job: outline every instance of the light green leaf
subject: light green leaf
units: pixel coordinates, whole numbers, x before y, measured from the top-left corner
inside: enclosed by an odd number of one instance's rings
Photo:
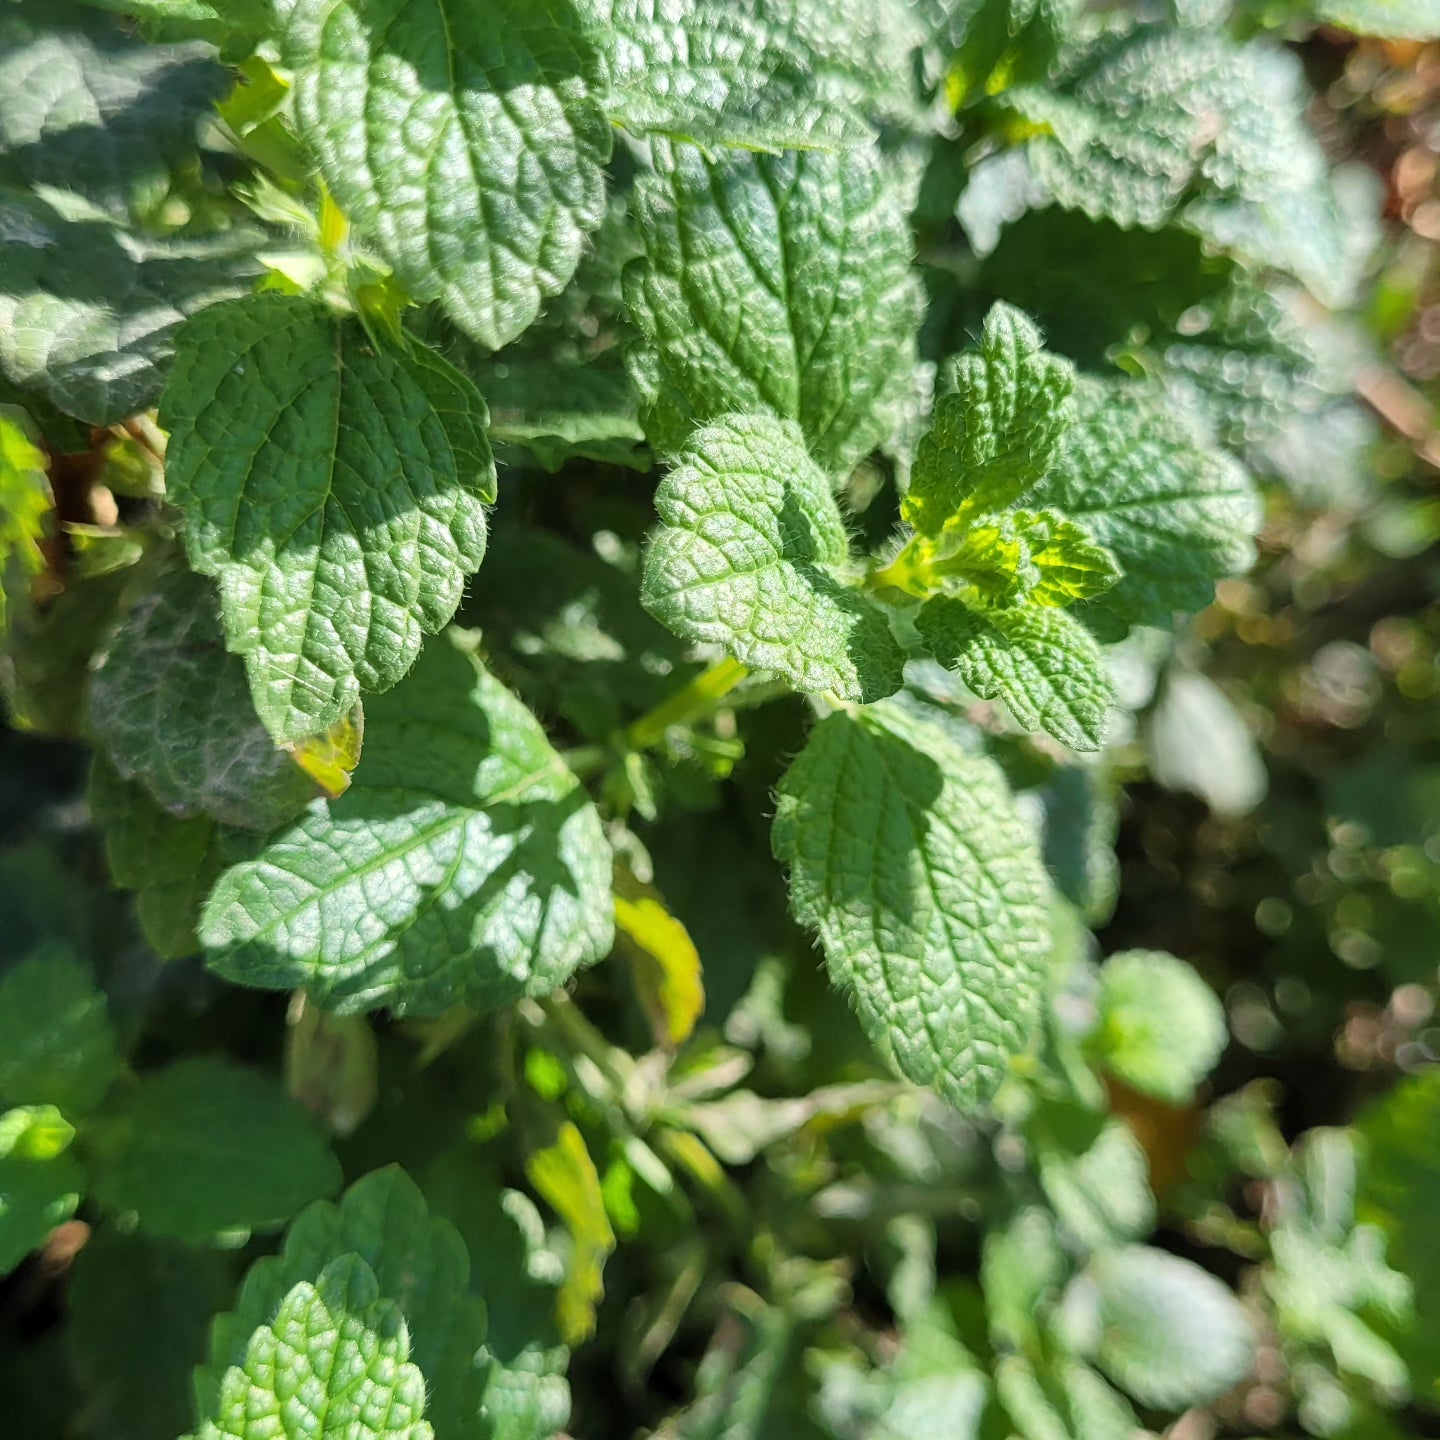
[[[587,238],[605,216],[604,168],[611,154],[611,130],[595,95],[600,69],[572,0],[492,0],[482,7],[446,0],[290,0],[282,50],[295,75],[295,119],[341,209],[376,244],[415,300],[437,300],[460,327],[494,350],[511,341],[535,319],[545,298],[559,293],[574,274]]]
[[[832,980],[852,998],[870,1037],[908,1079],[933,1086],[955,1105],[972,1110],[984,1104],[1005,1077],[1010,1058],[1025,1046],[1035,1020],[1048,944],[1045,878],[1030,835],[1016,814],[1007,787],[992,762],[963,753],[939,727],[888,704],[859,712],[833,714],[820,723],[781,783],[772,839],[775,854],[790,867],[791,906],[799,922],[818,930]]]
[[[997,1345],[1025,1352],[1036,1341],[1042,1305],[1048,1302],[1066,1277],[1067,1263],[1058,1241],[1053,1220],[1044,1208],[1033,1205],[1014,1214],[1003,1226],[987,1231],[983,1245],[980,1276],[989,1330]]]
[[[210,1412],[218,1402],[227,1368],[242,1363],[252,1333],[271,1322],[297,1284],[319,1283],[327,1268],[346,1255],[359,1257],[373,1274],[379,1295],[403,1317],[413,1344],[413,1357],[429,1388],[429,1419],[453,1440],[489,1440],[480,1405],[487,1370],[485,1305],[467,1290],[471,1260],[459,1233],[448,1221],[432,1216],[418,1187],[400,1168],[392,1166],[365,1176],[346,1191],[339,1203],[317,1202],[298,1216],[288,1231],[280,1254],[256,1261],[243,1280],[233,1311],[218,1315],[212,1328],[208,1361],[196,1372],[195,1388],[201,1411]],[[500,1309],[509,1297],[497,1294],[491,1300]]]
[[[729,416],[697,432],[657,491],[655,503],[663,523],[646,554],[642,600],[649,611],[686,640],[720,643],[747,666],[774,671],[803,692],[832,691],[843,698],[870,702],[892,693],[901,685],[904,657],[883,614],[843,578],[850,548],[839,509],[827,479],[808,457],[797,426],[763,414]]]
[[[243,1361],[226,1372],[212,1417],[197,1430],[194,1440],[434,1440],[433,1428],[421,1418],[426,1409],[426,1380],[418,1366],[409,1363],[410,1337],[398,1306],[382,1297],[374,1273],[359,1255],[350,1254],[333,1261],[314,1284],[304,1280],[287,1293],[273,1319],[250,1337]]]
[[[437,1015],[459,1003],[485,1008],[552,991],[582,966],[605,956],[612,943],[611,857],[597,813],[530,713],[472,658],[445,641],[429,646],[408,682],[367,705],[367,752],[349,790],[337,800],[317,803],[297,824],[275,836],[258,858],[228,870],[212,893],[200,930],[214,969],[236,983],[287,989],[304,988],[321,1007],[350,1012],[386,1006],[398,1013]]]
[[[75,1262],[67,1293],[69,1316],[65,1339],[71,1369],[81,1390],[91,1433],[109,1440],[172,1440],[194,1421],[190,1385],[190,1369],[203,1357],[207,1325],[225,1297],[226,1262],[216,1253],[103,1228],[91,1235]]]
[[[1198,794],[1216,814],[1234,816],[1248,814],[1262,801],[1268,788],[1268,774],[1260,750],[1244,719],[1228,696],[1205,675],[1177,670],[1168,676],[1160,699],[1149,720],[1147,739],[1154,778],[1167,789]]]
[[[222,831],[207,814],[181,819],[163,808],[141,782],[125,780],[99,750],[92,763],[88,798],[92,819],[103,835],[107,860],[113,885],[135,892],[136,911],[146,938],[161,959],[179,959],[200,950],[197,928],[204,900],[224,867],[228,848]]]
[[[1098,1362],[1113,1381],[1144,1404],[1169,1411],[1207,1404],[1246,1377],[1255,1359],[1256,1335],[1244,1308],[1224,1284],[1192,1262],[1146,1246],[1126,1246],[1098,1255],[1075,1284],[1082,1288],[1080,1300],[1067,1297],[1066,1305],[1093,1304],[1098,1325]]]
[[[557,1314],[562,1337],[573,1347],[594,1333],[596,1308],[604,1295],[603,1272],[606,1259],[616,1246],[615,1238],[606,1209],[599,1176],[581,1133],[574,1124],[562,1122],[555,1143],[532,1153],[526,1161],[526,1173],[533,1186],[563,1221],[571,1239],[565,1277],[557,1296]]]
[[[1001,699],[1022,729],[1043,730],[1071,749],[1085,751],[1101,749],[1116,696],[1101,649],[1086,628],[1064,611],[1047,607],[972,609],[954,598],[937,597],[924,604],[915,620],[924,645],[941,664],[958,672],[967,686],[983,699]]]
[[[1164,411],[1156,397],[1138,387],[1086,379],[1076,387],[1074,420],[1058,455],[1043,480],[1024,497],[1030,507],[1053,507],[1075,522],[1116,558],[1124,576],[1092,606],[1130,623],[1168,625],[1175,611],[1197,611],[1211,600],[1215,579],[1246,570],[1255,557],[1252,539],[1261,518],[1258,498],[1247,472],[1229,456],[1202,443],[1181,416]]]
[[[267,1075],[217,1058],[199,1057],[180,1061],[148,1075],[97,1137],[95,1192],[111,1211],[135,1211],[142,1232],[203,1243],[226,1231],[278,1227],[313,1199],[338,1187],[340,1170],[319,1130]]]
[[[1359,35],[1390,39],[1432,40],[1440,37],[1440,9],[1433,0],[1318,0],[1314,7],[1316,18],[1328,24],[1341,27]]]
[[[1026,592],[1026,599],[1033,604],[1064,607],[1080,601],[1093,599],[1111,589],[1123,575],[1114,556],[1102,546],[1095,543],[1080,525],[1066,519],[1053,510],[1038,513],[1015,512],[1016,523],[1024,528],[1036,577],[1033,587]]]
[[[1219,999],[1191,965],[1163,952],[1136,950],[1111,955],[1100,970],[1099,1023],[1088,1044],[1093,1056],[1105,1069],[1135,1089],[1176,1105],[1190,1102],[1195,1089],[1218,1061],[1227,1041],[1226,1015]]]
[[[46,561],[40,544],[51,523],[53,504],[44,452],[35,444],[25,412],[9,407],[0,407],[0,654],[4,650],[13,614],[28,610],[32,600],[31,589],[35,577],[43,572]]]
[[[203,578],[176,566],[164,572],[124,617],[94,671],[89,694],[90,726],[121,779],[141,781],[163,808],[179,819],[203,815],[230,825],[266,832],[296,815],[318,790],[286,751],[279,749],[256,717],[242,663],[226,651],[214,587]]]
[[[871,131],[850,105],[822,98],[812,55],[760,4],[737,4],[730,0],[614,0],[608,22],[611,119],[637,134],[657,133],[711,148],[730,145],[753,149],[832,149],[869,140]]]
[[[956,108],[1001,93],[1011,85],[1041,82],[1060,48],[1073,11],[1078,8],[1071,0],[982,0],[978,3],[952,4],[940,7],[953,16],[955,51],[950,61],[946,82],[947,97]]]
[[[39,23],[14,12],[0,18],[0,181],[73,191],[123,218],[128,209],[143,210],[165,198],[173,164],[196,151],[198,122],[229,87],[229,75],[205,44],[150,45],[96,16],[97,24],[83,27],[62,9]]]
[[[1004,509],[1042,479],[1055,458],[1071,412],[1067,402],[1074,386],[1074,372],[1068,362],[1045,352],[1039,331],[1023,314],[1007,305],[996,303],[985,320],[980,348],[966,353],[953,362],[952,387],[937,400],[932,425],[917,450],[910,486],[902,500],[903,518],[924,535],[938,535],[947,522],[957,521],[962,530],[977,513]]]
[[[1019,1355],[1005,1355],[998,1361],[995,1373],[996,1391],[1021,1440],[1132,1440],[1140,1431],[1135,1415],[1125,1401],[1094,1370],[1063,1355],[1037,1368]]]
[[[170,360],[174,333],[185,317],[217,301],[243,293],[259,268],[253,257],[254,234],[236,231],[190,239],[151,240],[130,234],[98,214],[63,212],[47,199],[0,190],[0,241],[5,244],[6,264],[0,275],[0,370],[17,386],[38,391],[59,409],[90,424],[108,425],[125,419],[155,402]]]
[[[645,428],[660,449],[678,450],[694,425],[731,413],[766,409],[799,423],[812,457],[827,474],[841,475],[890,435],[913,376],[920,298],[910,267],[913,249],[900,178],[873,148],[837,153],[793,152],[778,156],[729,153],[710,161],[694,146],[653,143],[654,170],[637,181],[634,212],[647,252],[624,272],[626,305],[643,341],[629,356],[638,386],[649,402]]]
[[[218,577],[228,645],[245,657],[257,711],[278,742],[301,739],[340,721],[364,691],[385,691],[410,669],[425,635],[447,624],[485,550],[485,505],[495,494],[484,403],[469,382],[429,350],[381,347],[357,324],[343,322],[310,301],[270,294],[213,308],[184,327],[162,407],[162,423],[171,431],[166,476],[172,498],[186,511],[186,547],[195,570]]]
[[[52,1230],[74,1214],[85,1187],[85,1174],[74,1157],[66,1153],[75,1133],[73,1128],[52,1105],[17,1108],[0,1114],[0,1277],[10,1273],[30,1251],[41,1245]]]
[[[85,1114],[99,1104],[122,1065],[104,997],[96,988],[89,970],[63,948],[51,946],[41,950],[0,975],[0,1101],[13,1105],[53,1104],[72,1114]]]
[[[1148,1234],[1155,1222],[1155,1203],[1149,1185],[1147,1156],[1125,1123],[1068,1100],[1045,1100],[1037,1108],[1025,1127],[1026,1138],[1032,1149],[1042,1191],[1063,1226],[1087,1249],[1097,1250]]]

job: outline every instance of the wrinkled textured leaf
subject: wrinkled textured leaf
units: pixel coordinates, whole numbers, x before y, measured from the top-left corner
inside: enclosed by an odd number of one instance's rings
[[[228,73],[205,44],[150,45],[96,16],[96,24],[82,27],[62,11],[39,24],[19,13],[0,17],[0,181],[73,191],[123,218],[128,208],[142,209],[165,197],[173,163],[195,152],[198,122],[230,85]]]
[[[134,1211],[143,1233],[205,1243],[224,1231],[278,1227],[312,1200],[338,1187],[340,1170],[317,1126],[265,1074],[215,1057],[184,1059],[146,1076],[122,1107],[118,1124],[106,1134],[96,1167],[95,1192],[112,1212]]]
[[[413,1359],[429,1387],[428,1416],[441,1432],[458,1440],[481,1440],[489,1435],[479,1409],[487,1370],[482,1349],[486,1331],[485,1305],[467,1291],[471,1261],[461,1236],[449,1222],[432,1215],[417,1185],[394,1165],[366,1176],[347,1189],[338,1204],[322,1201],[307,1208],[291,1225],[280,1254],[257,1261],[245,1276],[233,1309],[218,1316],[212,1328],[208,1360],[196,1373],[195,1388],[202,1412],[217,1404],[227,1367],[241,1363],[252,1333],[272,1320],[296,1285],[319,1282],[327,1267],[348,1253],[359,1257],[374,1275],[378,1293],[403,1316],[411,1338]],[[491,1300],[498,1310],[509,1297],[496,1294]]]
[[[1030,837],[1018,818],[1002,778],[991,762],[965,754],[936,726],[886,706],[822,720],[782,782],[772,838],[776,855],[790,867],[791,905],[798,920],[818,930],[832,980],[853,999],[868,1034],[908,1079],[933,1086],[954,1104],[971,1110],[984,1103],[1004,1078],[1010,1058],[1025,1045],[1035,1016],[1048,941],[1044,908],[1047,885]]]
[[[693,141],[708,148],[731,145],[754,149],[830,149],[867,140],[870,131],[850,105],[822,97],[813,57],[764,5],[722,0],[612,0],[609,18],[610,117],[636,134],[656,133]]]
[[[560,293],[574,273],[587,238],[605,216],[604,171],[612,146],[609,126],[595,96],[599,67],[571,0],[495,0],[481,8],[445,0],[291,0],[283,45],[295,74],[295,118],[337,202],[359,229],[371,235],[412,297],[439,302],[460,327],[494,350],[516,337],[535,319],[545,298]]]
[[[89,697],[90,726],[121,779],[141,781],[165,810],[180,819],[201,815],[242,828],[267,831],[295,816],[318,790],[287,752],[279,749],[256,717],[242,663],[226,650],[214,589],[205,579],[179,567],[165,571],[124,617],[94,671]]]
[[[494,474],[483,403],[473,386],[431,351],[376,348],[360,328],[303,299],[268,294],[210,309],[182,330],[161,418],[170,431],[166,483],[187,517],[186,545],[193,567],[218,578],[228,645],[245,659],[258,713],[277,741],[296,740],[328,728],[349,712],[362,692],[387,690],[411,667],[425,633],[436,633],[451,617],[486,548],[484,503],[494,497]]]
[[[186,316],[220,300],[242,294],[259,268],[253,256],[254,234],[236,231],[191,239],[152,240],[129,234],[98,214],[64,213],[47,199],[0,190],[0,240],[6,248],[6,264],[0,272],[0,370],[17,386],[38,391],[60,410],[92,424],[108,426],[152,405],[161,389],[176,330]]]
[[[83,1393],[94,1433],[110,1440],[172,1440],[194,1422],[189,1371],[203,1357],[207,1324],[224,1299],[227,1279],[224,1261],[216,1254],[107,1228],[91,1236],[76,1261],[68,1289],[69,1321],[65,1343],[71,1369]]]
[[[144,935],[161,959],[177,959],[199,952],[197,929],[204,900],[224,867],[233,836],[227,836],[208,815],[181,818],[164,809],[141,782],[125,780],[99,751],[93,760],[88,798],[92,818],[102,833],[111,879],[116,886],[135,892],[136,910]]]
[[[381,1296],[375,1275],[358,1255],[345,1255],[332,1262],[314,1284],[302,1280],[285,1297],[273,1319],[250,1337],[243,1362],[225,1373],[213,1417],[196,1432],[195,1440],[433,1440],[434,1430],[421,1418],[426,1409],[426,1380],[419,1368],[408,1362],[411,1341],[399,1307]]]
[[[1208,1403],[1248,1375],[1255,1357],[1256,1338],[1247,1313],[1225,1285],[1193,1263],[1144,1245],[1114,1249],[1096,1257],[1077,1284],[1093,1287],[1100,1332],[1098,1361],[1109,1376],[1142,1403],[1170,1411]]]
[[[1136,1090],[1175,1104],[1185,1104],[1221,1055],[1228,1037],[1223,1004],[1191,965],[1159,951],[1129,951],[1110,956],[1102,967],[1098,1000],[1099,1026],[1091,1039],[1094,1055],[1107,1070]]]
[[[47,946],[0,976],[0,1100],[11,1105],[54,1105],[73,1115],[85,1114],[99,1104],[122,1064],[103,995],[97,990],[89,971],[64,949]]]
[[[844,698],[871,702],[899,689],[905,659],[882,614],[842,577],[849,546],[841,515],[827,479],[807,456],[797,427],[766,415],[733,415],[697,432],[661,485],[654,501],[663,522],[646,555],[642,600],[649,611],[685,639],[719,643],[744,664],[779,673],[796,688],[805,692],[832,691]]]
[[[6,1275],[33,1249],[42,1244],[51,1231],[74,1213],[85,1187],[85,1175],[76,1159],[67,1152],[75,1130],[52,1105],[16,1108],[0,1114],[0,1276]]]
[[[1022,729],[1046,731],[1062,744],[1081,751],[1100,749],[1116,698],[1101,649],[1087,630],[1064,611],[1048,607],[978,610],[952,598],[938,597],[923,605],[915,622],[925,646],[940,663],[958,672],[968,687],[982,698],[1002,700]]]
[[[1227,455],[1200,442],[1182,418],[1167,412],[1143,389],[1086,380],[1077,386],[1075,417],[1059,455],[1042,482],[1025,497],[1029,505],[1053,506],[1082,527],[1118,561],[1124,576],[1093,604],[1121,621],[1168,625],[1174,611],[1196,611],[1210,601],[1215,579],[1247,569],[1255,556],[1251,537],[1259,526],[1260,504],[1245,469]]]
[[[774,157],[731,153],[710,161],[696,147],[653,143],[654,170],[638,181],[633,209],[647,252],[625,270],[625,302],[643,341],[630,356],[638,387],[649,402],[645,427],[660,448],[673,451],[681,446],[695,423],[762,408],[799,423],[812,457],[827,474],[843,474],[892,432],[914,368],[920,299],[910,268],[912,245],[900,184],[873,148],[836,154],[793,152]]]
[[[964,521],[980,512],[1004,509],[1042,479],[1055,457],[1070,416],[1069,397],[1074,386],[1074,371],[1067,361],[1045,353],[1040,332],[1027,317],[1008,305],[996,304],[985,319],[980,348],[960,356],[952,368],[952,388],[937,400],[932,426],[918,446],[910,486],[902,501],[903,517],[922,534],[938,535],[948,520]]]
[[[461,1003],[485,1008],[548,992],[609,951],[613,934],[610,854],[597,813],[530,713],[471,658],[445,642],[429,645],[409,682],[367,705],[367,754],[349,790],[337,800],[318,803],[294,826],[274,837],[259,857],[222,875],[205,910],[201,933],[213,968],[235,983],[288,989],[303,987],[318,1005],[346,1013],[386,1006],[400,1014],[435,1015]]]

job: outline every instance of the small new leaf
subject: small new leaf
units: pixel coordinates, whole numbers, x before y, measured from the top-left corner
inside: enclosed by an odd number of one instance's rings
[[[731,413],[764,410],[798,422],[811,455],[826,474],[842,475],[891,434],[913,378],[920,298],[910,267],[913,246],[899,181],[873,148],[834,154],[791,152],[777,156],[729,153],[709,161],[695,146],[652,144],[654,168],[637,182],[634,207],[647,254],[624,271],[624,300],[643,341],[629,356],[638,387],[650,402],[644,421],[653,441],[663,450],[679,450],[694,425]]]
[[[719,643],[746,665],[776,672],[803,693],[830,691],[846,699],[871,702],[899,689],[905,658],[882,613],[842,578],[849,551],[843,522],[829,482],[809,458],[797,427],[764,414],[729,416],[697,433],[657,492],[655,504],[663,522],[646,555],[642,600],[649,611],[686,640]]]
[[[162,408],[162,422],[170,431],[166,477],[173,499],[186,511],[186,548],[195,570],[218,577],[228,645],[245,658],[257,711],[277,742],[300,740],[340,721],[364,691],[386,691],[413,665],[424,636],[447,624],[486,548],[485,503],[494,498],[494,475],[483,402],[470,383],[430,350],[376,347],[359,325],[339,320],[308,300],[268,294],[214,307],[183,328]]]
[[[1045,352],[1040,332],[1024,315],[1006,304],[995,304],[985,321],[979,349],[960,356],[953,368],[953,388],[937,401],[931,429],[920,442],[901,514],[921,534],[937,536],[947,522],[958,521],[962,528],[976,514],[1004,509],[1043,478],[1056,455],[1071,414],[1067,401],[1074,386],[1074,372],[1068,362]]]
[[[124,618],[94,672],[88,697],[91,728],[122,780],[140,781],[167,812],[181,819],[201,815],[242,828],[266,832],[294,817],[318,791],[288,753],[278,748],[256,716],[242,662],[226,650],[214,587],[205,579],[178,566],[163,573]]]
[[[205,910],[201,931],[212,968],[237,984],[305,990],[318,1005],[348,1013],[386,1006],[397,1013],[435,1016],[458,1004],[489,1008],[548,992],[609,951],[613,936],[610,854],[598,814],[531,714],[472,658],[445,642],[429,645],[408,682],[367,705],[367,754],[349,790],[336,800],[318,802],[295,825],[275,836],[258,857],[222,875]]]
[[[790,867],[791,907],[800,922],[818,930],[832,980],[853,999],[866,1030],[908,1079],[934,1087],[960,1108],[974,1110],[990,1098],[1007,1072],[1010,1058],[1025,1046],[1034,1023],[1048,943],[1045,901],[1048,887],[1031,837],[1017,815],[1008,788],[992,762],[965,753],[938,727],[889,704],[857,713],[835,713],[820,723],[782,781],[772,837],[775,854]]]
[[[251,1336],[243,1362],[226,1372],[212,1418],[202,1425],[193,1440],[434,1440],[431,1425],[425,1422],[426,1381],[418,1367],[408,1362],[410,1338],[398,1306],[381,1297],[375,1275],[359,1256],[351,1254],[333,1261],[314,1284],[303,1280],[286,1295],[273,1319]]]
[[[940,663],[958,672],[967,686],[982,698],[1002,700],[1022,729],[1045,731],[1062,744],[1079,751],[1095,751],[1103,745],[1109,718],[1117,700],[1102,650],[1086,628],[1064,611],[1052,607],[1028,606],[1011,609],[971,609],[957,599],[941,596],[926,602],[915,619],[923,644]]]
[[[560,293],[576,270],[587,238],[605,216],[604,168],[611,153],[611,130],[595,96],[599,67],[572,0],[491,0],[483,6],[436,0],[290,0],[283,49],[295,76],[295,119],[340,207],[361,232],[371,236],[415,300],[437,300],[458,325],[493,350],[513,340],[535,319],[545,298]]]

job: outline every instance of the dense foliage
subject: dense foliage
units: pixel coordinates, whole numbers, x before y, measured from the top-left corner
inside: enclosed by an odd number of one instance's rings
[[[1083,1440],[1259,1434],[1369,1440],[1440,1434],[1440,1034],[1430,1027],[1440,950],[1440,516],[1433,497],[1440,305],[1440,12],[1434,0],[1193,0],[1105,8],[1031,0],[0,0],[0,922],[0,1432],[9,1440],[619,1440]]]

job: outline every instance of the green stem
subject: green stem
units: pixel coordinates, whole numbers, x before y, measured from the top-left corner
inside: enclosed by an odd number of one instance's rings
[[[641,751],[659,746],[670,728],[700,720],[719,708],[719,702],[749,674],[747,667],[729,656],[707,668],[660,704],[631,724],[623,734],[624,743],[630,749]]]

